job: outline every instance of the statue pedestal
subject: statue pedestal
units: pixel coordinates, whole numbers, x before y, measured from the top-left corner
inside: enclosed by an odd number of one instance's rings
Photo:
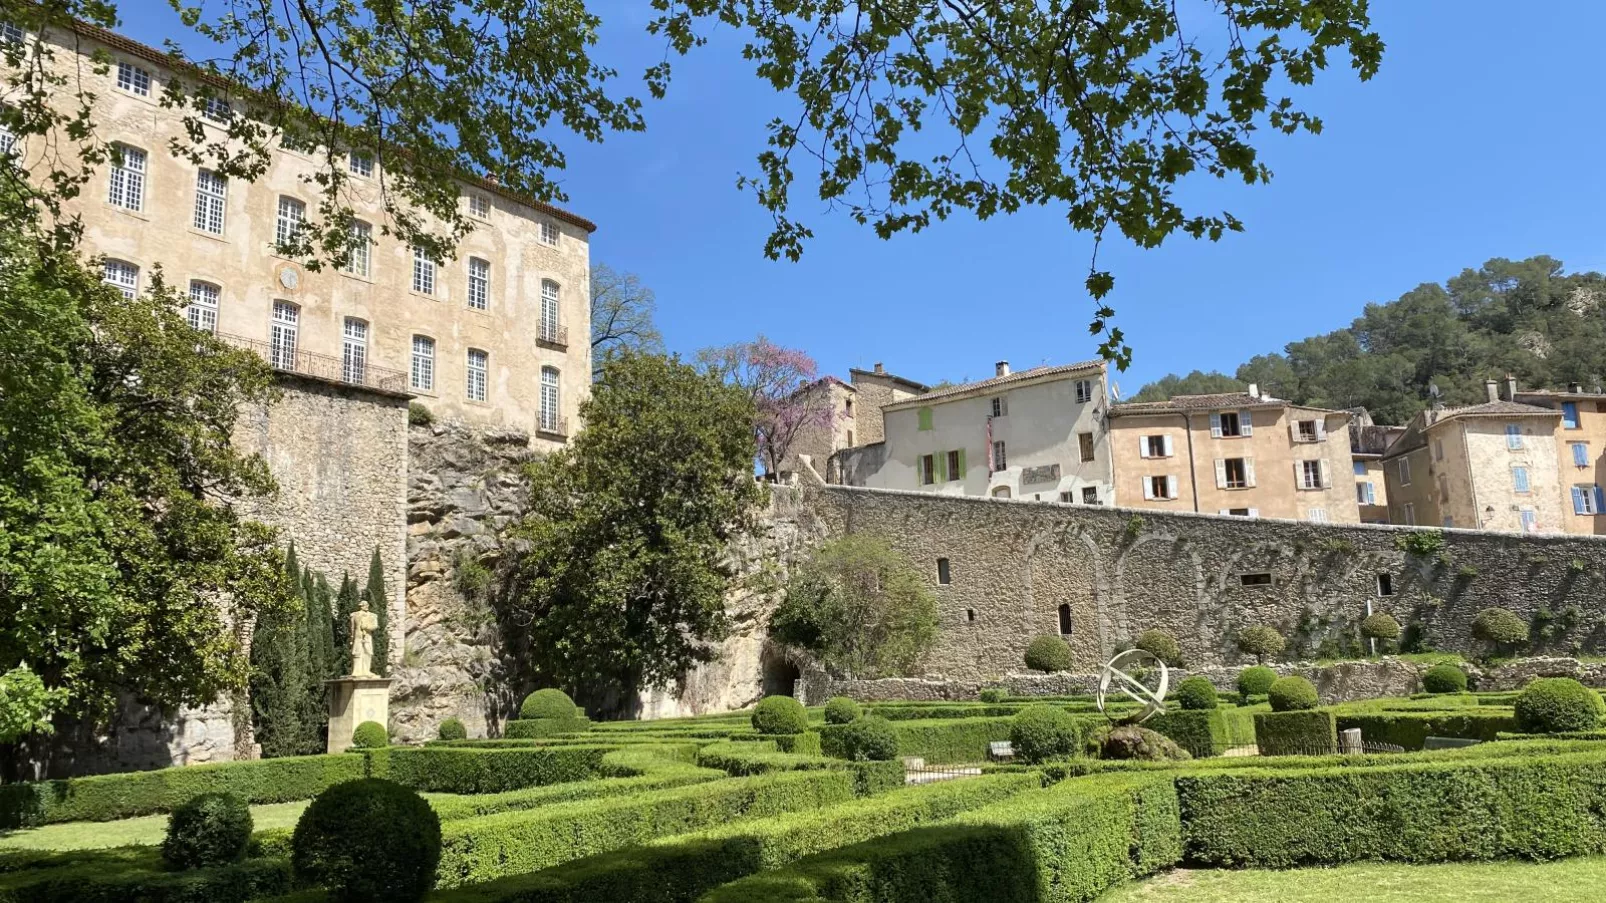
[[[388,700],[390,687],[395,682],[391,678],[372,676],[346,676],[325,681],[330,689],[330,705],[327,753],[342,753],[351,747],[355,729],[360,723],[372,721],[388,727]]]

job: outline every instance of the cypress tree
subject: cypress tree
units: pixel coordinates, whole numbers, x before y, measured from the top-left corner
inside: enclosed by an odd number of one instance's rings
[[[344,574],[337,598],[333,627],[335,642],[335,656],[336,676],[349,674],[351,669],[350,640],[349,632],[350,615],[358,609],[359,593],[358,586],[349,574]]]
[[[373,670],[375,674],[382,676],[388,675],[388,598],[385,586],[383,566],[379,549],[376,545],[371,561],[365,596],[369,603],[370,609],[377,617],[377,628],[373,635]]]
[[[301,592],[300,570],[292,545],[286,555],[285,570],[300,606],[283,611],[270,611],[259,616],[254,627],[250,658],[251,665],[250,688],[253,729],[265,757],[304,754],[310,745],[309,728],[305,720],[308,672],[305,621],[305,600]]]

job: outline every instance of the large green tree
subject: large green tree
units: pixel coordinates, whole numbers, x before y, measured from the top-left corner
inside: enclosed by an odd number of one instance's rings
[[[729,542],[748,526],[763,493],[752,478],[754,405],[746,394],[674,358],[625,351],[611,358],[580,413],[587,426],[569,446],[528,466],[530,509],[511,533],[517,553],[514,590],[501,601],[504,616],[523,631],[530,676],[540,685],[559,685],[591,700],[672,683],[715,654],[712,644],[726,631],[725,593],[730,577]]]
[[[1322,123],[1289,97],[1342,54],[1363,80],[1378,68],[1384,44],[1370,29],[1368,0],[1234,0],[1179,9],[1174,0],[955,0],[849,3],[844,0],[652,0],[646,28],[676,54],[691,52],[714,29],[736,29],[756,76],[781,94],[753,170],[737,181],[773,219],[765,253],[797,259],[813,232],[793,211],[798,169],[825,208],[841,211],[882,237],[922,230],[960,210],[985,218],[1031,206],[1053,206],[1075,230],[1153,248],[1177,232],[1213,240],[1243,225],[1232,213],[1183,206],[1178,185],[1193,173],[1260,184],[1272,176],[1252,140],[1268,133],[1319,132]],[[371,154],[383,169],[384,231],[443,257],[473,225],[458,206],[461,173],[489,174],[514,191],[559,202],[568,141],[645,128],[640,100],[610,90],[617,72],[591,58],[601,22],[580,0],[297,0],[291,2],[167,0],[193,31],[168,43],[185,66],[162,100],[189,113],[191,138],[174,149],[233,178],[257,178],[277,143],[312,149],[317,168],[305,177],[321,203],[285,250],[316,263],[345,260],[353,211],[346,151]],[[0,121],[22,137],[56,130],[78,150],[44,174],[50,201],[74,193],[113,152],[92,116],[86,87],[65,69],[34,64],[49,43],[6,48],[12,92]],[[0,15],[46,36],[69,34],[75,18],[110,27],[139,6],[126,0],[0,0]],[[1091,327],[1105,355],[1123,366],[1131,356],[1106,300],[1114,281],[1094,258],[1084,285],[1096,302]],[[222,142],[201,124],[206,105],[222,98],[239,108]],[[670,87],[672,53],[642,74],[646,91],[661,97]]]
[[[230,443],[239,411],[274,400],[272,376],[262,359],[192,330],[179,312],[185,302],[155,277],[150,292],[128,299],[44,238],[25,203],[0,188],[0,387],[0,674],[38,676],[45,693],[4,694],[0,706],[21,698],[26,711],[4,715],[3,724],[38,724],[58,714],[103,714],[124,691],[165,706],[206,703],[245,684],[248,666],[238,626],[258,613],[292,605],[285,584],[261,576],[277,560],[266,530],[241,520],[227,501],[270,491],[273,484],[261,459],[241,455]]]

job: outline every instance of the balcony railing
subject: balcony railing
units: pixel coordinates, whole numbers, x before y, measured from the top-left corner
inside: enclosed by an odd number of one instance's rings
[[[274,369],[330,381],[394,392],[404,392],[408,389],[406,372],[375,366],[365,361],[348,363],[343,358],[298,350],[291,352],[273,347],[269,342],[233,335],[218,333],[217,338],[234,346],[253,351],[267,360]]]
[[[539,328],[536,338],[538,343],[557,347],[566,348],[568,344],[568,330],[566,325],[544,325]]]
[[[567,417],[559,417],[551,418],[543,416],[537,416],[537,430],[538,434],[562,438],[566,438],[569,434]]]

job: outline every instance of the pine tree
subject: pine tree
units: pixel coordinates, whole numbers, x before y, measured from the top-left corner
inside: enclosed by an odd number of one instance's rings
[[[335,653],[336,677],[351,673],[351,640],[349,633],[350,615],[357,610],[360,596],[357,583],[348,574],[344,574],[337,599],[333,626],[335,641]]]
[[[388,651],[389,647],[388,626],[388,596],[385,585],[382,558],[376,545],[371,561],[365,596],[369,603],[370,610],[377,615],[377,628],[373,635],[373,670],[375,674],[382,676],[388,675]]]

